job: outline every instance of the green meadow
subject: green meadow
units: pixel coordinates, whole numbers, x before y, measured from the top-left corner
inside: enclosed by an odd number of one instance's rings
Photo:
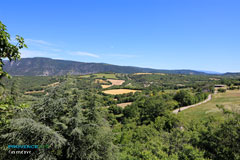
[[[193,120],[193,121],[197,121],[204,120],[212,115],[213,117],[222,119],[223,117],[222,111],[215,106],[218,105],[224,105],[225,108],[234,111],[236,111],[240,109],[240,92],[239,90],[229,91],[229,90],[225,93],[220,93],[213,95],[213,96],[212,100],[204,104],[185,110],[179,113],[178,116],[183,123],[188,123]]]
[[[117,79],[116,75],[114,74],[101,73],[99,74],[95,74],[83,75],[79,77],[84,78],[89,78],[90,76],[94,76],[96,78],[102,78],[113,79]]]

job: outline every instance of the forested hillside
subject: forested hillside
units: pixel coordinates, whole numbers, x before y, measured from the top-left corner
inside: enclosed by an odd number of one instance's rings
[[[214,77],[191,75],[143,75],[115,74],[116,79],[126,81],[121,85],[103,89],[102,85],[109,81],[105,77],[112,77],[114,75],[100,74],[86,77],[79,76],[43,77],[14,77],[9,80],[4,78],[1,82],[6,88],[1,90],[1,134],[1,155],[2,159],[76,159],[137,159],[143,159],[147,160],[158,159],[188,159],[192,160],[199,159],[212,159],[216,160],[223,159],[239,159],[239,134],[237,134],[239,129],[240,119],[239,113],[224,109],[219,111],[224,119],[215,118],[210,116],[201,121],[193,121],[186,124],[176,115],[171,112],[176,108],[197,103],[206,99],[207,95],[214,93],[213,86],[220,83],[225,84],[232,83],[228,86],[240,84],[238,79],[230,79],[223,77]],[[10,144],[28,144],[47,145],[50,147],[43,149],[34,149],[30,155],[14,155],[8,153],[9,149],[6,147]],[[124,88],[129,89],[129,87],[142,92],[112,95],[103,93],[103,91]],[[45,89],[43,93],[25,93],[28,91],[35,91]],[[130,103],[126,106],[122,107],[118,105],[126,102]],[[28,79],[33,81],[27,85],[25,83]],[[182,81],[181,85],[173,85],[178,83]],[[146,87],[145,83],[151,85]]]
[[[72,61],[62,60],[58,60],[47,58],[22,58],[21,60],[14,62],[4,61],[5,64],[4,67],[5,70],[12,75],[21,76],[45,76],[64,75],[68,74],[75,75],[87,74],[96,73],[106,72],[125,73],[137,73],[141,72],[158,73],[162,73],[185,74],[205,74],[204,72],[200,72],[191,70],[161,70],[145,68],[134,67],[126,66],[120,66],[101,63],[87,63]]]

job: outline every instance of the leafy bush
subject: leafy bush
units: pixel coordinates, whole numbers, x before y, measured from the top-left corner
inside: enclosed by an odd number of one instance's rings
[[[219,90],[218,88],[218,92],[222,93],[226,92],[226,89],[224,89],[220,88]]]

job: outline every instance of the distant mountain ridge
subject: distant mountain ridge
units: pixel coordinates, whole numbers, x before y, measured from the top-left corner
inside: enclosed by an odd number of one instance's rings
[[[4,61],[5,65],[4,64],[4,69],[10,74],[14,76],[51,76],[71,74],[72,75],[81,75],[88,74],[105,72],[126,73],[159,73],[180,74],[195,74],[193,75],[207,74],[207,73],[199,71],[189,70],[164,70],[158,69],[144,68],[128,66],[121,66],[102,63],[90,63],[80,62],[65,60],[60,60],[48,58],[37,57],[35,58],[22,58],[21,60],[14,62]]]
[[[228,72],[223,75],[227,76],[240,76],[240,72]]]
[[[224,74],[219,72],[213,71],[201,70],[197,70],[197,71],[202,72],[209,74],[220,75]]]

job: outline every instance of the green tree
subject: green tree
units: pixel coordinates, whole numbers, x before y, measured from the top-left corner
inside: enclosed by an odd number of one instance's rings
[[[189,91],[184,90],[180,90],[179,93],[178,91],[174,97],[175,100],[178,101],[180,106],[185,106],[193,104],[195,101],[194,97],[189,93]]]
[[[79,159],[88,160],[96,159],[101,160],[112,160],[116,159],[117,148],[113,143],[113,137],[111,129],[107,121],[104,117],[104,113],[99,110],[101,104],[98,96],[88,91],[83,92],[75,89],[71,90],[67,84],[56,88],[51,92],[37,104],[20,112],[16,113],[7,128],[1,133],[0,140],[0,148],[2,155],[0,153],[0,159],[13,159],[15,158],[7,154],[7,144],[35,144],[40,145],[47,144],[50,148],[46,150],[37,150],[29,156],[17,158],[15,159],[54,159],[75,160]]]
[[[226,115],[225,120],[219,124],[217,120],[213,121],[207,121],[205,125],[205,128],[198,131],[200,133],[199,140],[197,144],[198,147],[204,150],[205,150],[205,156],[210,158],[214,160],[220,160],[218,159],[225,160],[239,160],[240,158],[240,133],[239,135],[240,127],[240,114],[238,113],[233,113],[222,108],[223,110],[224,115]],[[219,106],[220,109],[223,106]]]
[[[17,83],[17,81],[13,81],[10,92],[12,101],[14,102],[12,103],[16,103],[17,100],[19,96],[19,89]]]
[[[226,89],[220,88],[219,90],[218,88],[218,92],[223,93],[227,92],[226,91]]]
[[[9,76],[7,72],[3,71],[3,66],[4,64],[3,59],[6,58],[10,61],[20,59],[20,54],[19,49],[26,48],[27,48],[27,46],[24,42],[24,39],[21,37],[17,35],[16,38],[17,44],[15,45],[10,43],[11,39],[10,35],[7,31],[7,29],[5,25],[0,21],[0,79],[4,77],[5,76]]]
[[[17,45],[14,45],[9,42],[11,40],[10,35],[7,31],[6,27],[0,20],[0,81],[4,76],[10,77],[7,72],[6,73],[3,69],[4,62],[3,60],[7,58],[10,61],[20,59],[20,54],[19,49],[24,48],[22,47],[27,47],[25,43],[23,38],[19,36],[16,36]],[[17,93],[16,88],[12,88],[17,86],[13,85],[11,89],[11,96],[7,95],[0,95],[0,134],[7,124],[9,124],[9,120],[13,117],[15,111],[18,111],[27,106],[25,105],[20,105],[16,106],[14,105],[17,97]],[[5,90],[5,87],[0,83],[1,86],[3,86],[3,90]]]

